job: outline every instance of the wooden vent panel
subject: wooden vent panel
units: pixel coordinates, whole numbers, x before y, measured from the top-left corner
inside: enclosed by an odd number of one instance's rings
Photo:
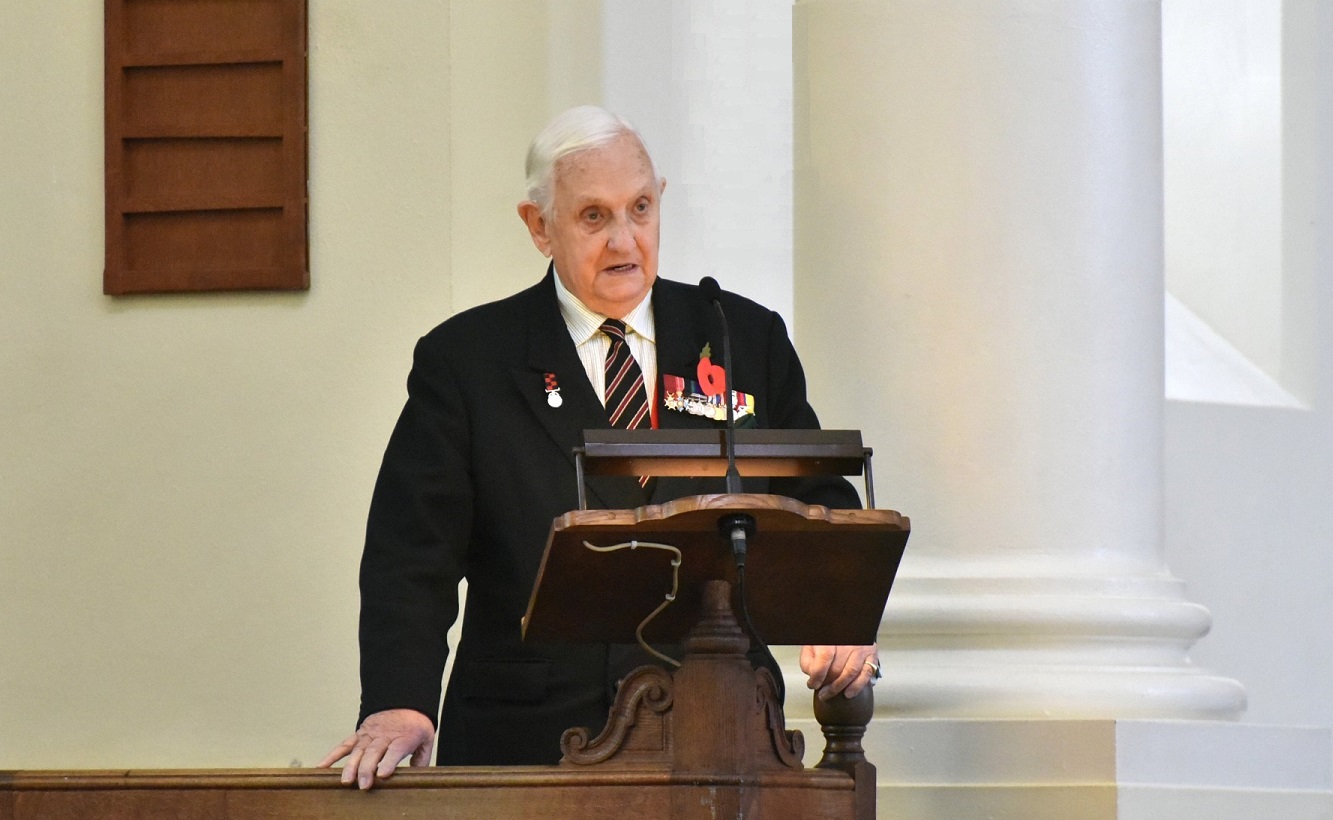
[[[197,139],[159,139],[126,141],[124,157],[124,210],[128,213],[160,211],[200,210],[210,208],[283,207],[283,146],[280,138],[248,139]]]
[[[268,51],[271,55],[282,56],[290,38],[286,16],[292,3],[275,0],[130,0],[123,3],[125,11],[125,43],[130,56],[149,55],[155,58],[176,53],[194,53],[207,52],[218,47],[221,36],[225,36],[225,45],[229,52]]]
[[[304,289],[308,287],[306,168],[306,0],[106,0],[106,265],[103,290],[109,294],[251,289]]]
[[[124,69],[123,139],[166,136],[206,137],[282,136],[284,122],[283,99],[283,67],[281,63],[238,64],[150,67],[131,67]]]

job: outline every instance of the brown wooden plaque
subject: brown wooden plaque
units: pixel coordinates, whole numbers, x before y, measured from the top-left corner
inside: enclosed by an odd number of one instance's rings
[[[110,294],[257,289],[299,290],[308,288],[307,181],[306,0],[105,0],[105,92],[106,234],[104,292]]]

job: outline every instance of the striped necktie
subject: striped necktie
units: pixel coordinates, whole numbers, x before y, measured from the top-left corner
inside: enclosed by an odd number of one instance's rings
[[[626,326],[621,320],[608,319],[599,328],[611,341],[605,364],[605,404],[611,426],[622,429],[636,429],[645,423],[649,415],[649,404],[642,372],[633,356],[626,339]]]
[[[605,404],[610,424],[613,428],[626,429],[635,429],[650,423],[648,394],[644,382],[642,371],[633,356],[626,339],[626,327],[623,321],[608,319],[601,326],[600,330],[609,338],[611,343],[605,362]],[[647,489],[650,476],[640,476],[639,484]]]

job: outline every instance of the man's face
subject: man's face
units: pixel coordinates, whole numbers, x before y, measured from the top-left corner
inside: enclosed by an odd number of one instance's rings
[[[602,146],[567,156],[555,163],[552,212],[545,217],[533,202],[522,203],[518,208],[538,249],[552,258],[563,285],[592,310],[612,318],[623,318],[640,302],[653,285],[657,272],[660,196],[665,185],[656,180],[647,156],[638,140],[628,134]]]

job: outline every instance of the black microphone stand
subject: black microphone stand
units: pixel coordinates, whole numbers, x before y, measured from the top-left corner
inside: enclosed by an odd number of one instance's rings
[[[723,396],[726,409],[725,445],[728,464],[726,474],[726,493],[741,494],[743,490],[735,456],[735,430],[734,405],[731,387],[732,362],[730,336],[726,318],[720,299],[720,287],[712,277],[705,277],[699,284],[716,309],[722,332],[723,358]],[[776,667],[776,660],[753,624],[748,609],[745,583],[748,542],[756,533],[756,520],[748,513],[732,513],[720,517],[718,523],[719,534],[731,544],[737,571],[737,596],[743,621],[750,635],[761,649],[769,663]],[[785,687],[780,674],[775,682],[778,688],[779,700],[785,698]]]

